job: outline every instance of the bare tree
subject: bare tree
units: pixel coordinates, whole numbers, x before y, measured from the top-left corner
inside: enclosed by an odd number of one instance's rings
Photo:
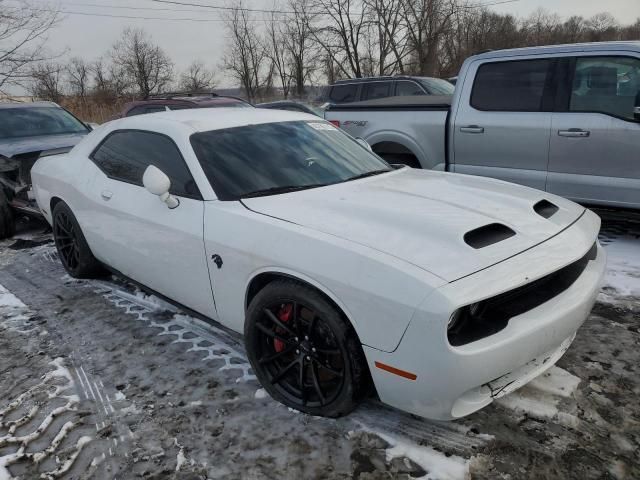
[[[214,88],[216,84],[213,72],[209,70],[205,67],[204,63],[198,60],[191,63],[187,69],[187,70],[182,73],[179,84],[180,89],[191,92],[204,92],[209,91]]]
[[[338,69],[342,76],[359,78],[363,76],[362,54],[367,55],[364,51],[366,42],[365,37],[368,33],[368,25],[371,20],[368,14],[368,7],[360,0],[311,0],[310,6],[316,12],[323,12],[322,18],[316,18],[311,29],[314,39],[322,49],[326,55],[332,59],[332,64]]]
[[[55,24],[58,19],[58,11],[50,5],[41,3],[35,4],[27,0],[14,0],[10,2],[4,0],[0,0],[0,92],[11,85],[21,84],[30,78],[30,73],[35,63],[50,59],[44,48],[47,33]]]
[[[291,61],[289,51],[285,46],[285,42],[286,36],[284,28],[278,20],[277,13],[271,12],[265,23],[264,53],[270,60],[271,64],[270,66],[271,74],[277,76],[285,99],[288,98],[292,80],[292,76],[290,72]]]
[[[289,9],[293,12],[286,20],[284,34],[284,46],[289,55],[291,80],[295,86],[295,92],[296,96],[301,97],[304,93],[305,82],[309,81],[312,74],[315,70],[318,57],[318,50],[314,44],[313,39],[313,33],[309,22],[310,16],[310,0],[289,0]]]
[[[154,44],[149,36],[144,30],[127,28],[123,32],[121,40],[114,45],[112,52],[112,62],[117,67],[127,76],[131,84],[135,86],[139,95],[144,98],[165,88],[171,83],[173,75],[173,65],[167,54],[158,46]]]
[[[601,13],[592,17],[586,21],[587,26],[589,30],[589,34],[588,41],[603,41],[612,40],[617,37],[619,26],[614,17],[609,13]]]
[[[403,27],[402,20],[402,10],[403,0],[364,0],[369,9],[372,16],[371,24],[375,31],[374,36],[376,49],[378,54],[377,64],[378,68],[377,74],[384,75],[398,73],[404,74],[404,62],[409,52],[406,28]],[[387,59],[391,56],[391,60]]]
[[[250,101],[254,101],[257,97],[261,88],[268,83],[271,72],[267,71],[265,77],[265,58],[263,44],[251,13],[243,7],[242,0],[238,0],[234,5],[238,8],[226,12],[225,19],[226,27],[229,37],[227,49],[222,61],[223,66],[235,80],[239,82]]]
[[[89,90],[89,83],[91,74],[89,65],[80,57],[73,57],[66,66],[67,81],[72,93],[78,97],[81,101],[85,101]]]
[[[402,0],[402,9],[403,25],[406,29],[408,41],[413,52],[414,64],[411,69],[415,74],[433,76],[439,74],[439,68],[438,55],[444,35],[451,27],[451,21],[458,8],[457,0]]]
[[[31,68],[30,77],[32,78],[31,89],[32,95],[38,98],[59,103],[63,96],[62,85],[62,78],[63,66],[54,62],[43,62]]]

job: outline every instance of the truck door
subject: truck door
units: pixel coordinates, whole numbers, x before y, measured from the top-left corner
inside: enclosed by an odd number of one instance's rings
[[[552,109],[552,84],[550,80],[554,64],[552,59],[542,59],[495,61],[472,64],[460,91],[460,100],[452,127],[453,147],[450,158],[452,171],[462,173],[492,177],[544,190],[546,182]]]
[[[567,60],[568,74],[558,97],[559,111],[552,114],[552,123],[547,191],[581,202],[640,208],[640,114],[633,111],[640,106],[640,58],[626,56],[581,56]]]

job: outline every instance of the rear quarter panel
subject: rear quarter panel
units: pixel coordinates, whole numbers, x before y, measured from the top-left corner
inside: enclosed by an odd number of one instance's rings
[[[325,114],[326,120],[336,120],[340,122],[340,127],[354,137],[360,137],[364,139],[375,149],[375,145],[381,142],[392,142],[397,143],[410,150],[416,157],[424,169],[446,170],[445,141],[447,117],[448,111],[395,110],[387,111],[364,110],[344,111],[336,111],[328,110]]]

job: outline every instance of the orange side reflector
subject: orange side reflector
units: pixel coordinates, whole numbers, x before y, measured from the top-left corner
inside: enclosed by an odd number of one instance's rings
[[[417,380],[417,375],[382,363],[375,360],[375,366],[378,368],[399,376],[406,378],[410,380]]]

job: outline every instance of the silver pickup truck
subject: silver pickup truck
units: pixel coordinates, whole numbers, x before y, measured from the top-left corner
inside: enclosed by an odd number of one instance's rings
[[[366,139],[374,151],[392,163],[403,163],[411,166],[493,177],[548,191],[582,203],[640,209],[640,42],[603,42],[494,51],[473,56],[466,60],[460,72],[454,95],[450,97],[393,97],[377,100],[329,106],[324,117],[354,136]]]

